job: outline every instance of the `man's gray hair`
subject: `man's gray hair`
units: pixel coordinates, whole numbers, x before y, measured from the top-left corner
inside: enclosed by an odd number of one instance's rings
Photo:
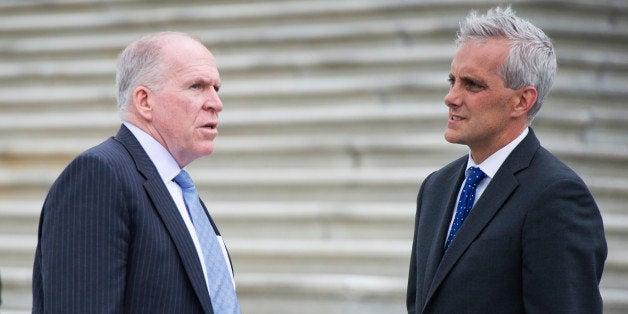
[[[162,63],[162,48],[167,44],[169,39],[176,37],[180,37],[189,38],[198,41],[198,40],[184,33],[174,32],[160,32],[143,36],[130,44],[122,51],[118,59],[116,76],[117,100],[118,112],[122,119],[125,120],[125,115],[132,101],[132,95],[134,90],[139,86],[145,86],[151,89],[159,89],[166,73]]]
[[[557,68],[556,57],[551,40],[543,31],[529,22],[516,16],[514,11],[509,7],[503,8],[497,7],[487,11],[485,15],[479,16],[476,11],[471,11],[464,21],[460,23],[455,45],[459,46],[470,41],[483,41],[488,39],[503,38],[507,39],[511,47],[507,57],[499,68],[499,73],[508,88],[517,89],[527,86],[533,86],[538,92],[537,100],[528,113],[528,119],[532,121],[540,109],[552,85]]]

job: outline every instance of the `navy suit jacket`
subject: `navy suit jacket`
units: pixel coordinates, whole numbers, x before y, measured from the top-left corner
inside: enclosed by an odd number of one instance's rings
[[[602,313],[602,303],[599,286],[607,251],[601,216],[593,198],[583,181],[569,168],[540,146],[532,129],[505,161],[474,206],[448,250],[444,252],[444,245],[458,191],[463,179],[468,156],[464,156],[428,176],[422,184],[418,198],[407,294],[407,313]]]
[[[130,131],[123,125],[116,136],[83,153],[70,163],[50,189],[41,213],[33,277],[33,313],[213,313],[201,265],[193,241],[175,204],[153,163]]]

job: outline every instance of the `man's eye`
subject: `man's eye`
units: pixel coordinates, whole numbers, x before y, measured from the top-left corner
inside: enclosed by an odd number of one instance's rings
[[[447,80],[450,86],[454,86],[455,82],[455,79],[453,78],[448,78]]]
[[[202,85],[200,84],[194,84],[189,88],[194,89],[201,89],[202,87]]]
[[[466,85],[470,90],[477,91],[481,90],[485,88],[485,86],[479,83],[471,81],[468,81]]]

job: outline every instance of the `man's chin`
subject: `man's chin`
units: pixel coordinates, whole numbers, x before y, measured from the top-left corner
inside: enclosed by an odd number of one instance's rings
[[[460,144],[460,140],[456,133],[449,129],[445,131],[444,136],[445,140],[450,143],[455,144]]]
[[[210,155],[214,152],[214,149],[213,144],[211,148],[206,148],[201,151],[201,157],[205,156],[209,156]]]

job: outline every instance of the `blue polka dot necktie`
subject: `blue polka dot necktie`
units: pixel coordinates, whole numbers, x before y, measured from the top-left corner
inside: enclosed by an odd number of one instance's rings
[[[472,167],[468,169],[468,174],[465,180],[465,183],[458,202],[455,217],[448,237],[445,246],[445,250],[447,250],[470,211],[474,204],[477,185],[487,176],[479,167]]]
[[[203,257],[207,273],[208,287],[210,294],[213,310],[215,314],[237,314],[241,313],[230,272],[220,244],[218,240],[215,232],[200,202],[199,195],[192,180],[185,170],[181,170],[181,172],[173,179],[182,189],[184,200],[191,218],[203,253]]]

